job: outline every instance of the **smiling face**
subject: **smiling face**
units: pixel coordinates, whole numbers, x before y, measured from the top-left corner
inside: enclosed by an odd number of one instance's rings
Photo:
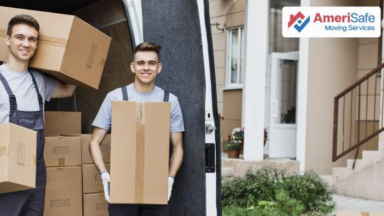
[[[131,66],[131,70],[135,75],[135,82],[141,85],[150,85],[154,84],[157,74],[161,72],[162,65],[159,61],[159,59],[157,53],[153,51],[139,51],[134,55],[134,59],[130,66]]]
[[[10,36],[6,35],[5,38],[6,44],[8,45],[9,49],[9,57],[13,58],[17,61],[24,62],[28,62],[29,60],[34,54],[37,47],[38,37],[38,32],[35,28],[25,24],[18,24],[13,26],[12,31],[12,35]]]

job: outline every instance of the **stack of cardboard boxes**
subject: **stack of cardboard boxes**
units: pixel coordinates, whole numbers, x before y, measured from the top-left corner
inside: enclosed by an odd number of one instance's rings
[[[89,150],[90,134],[81,135],[80,127],[81,121],[81,117],[80,113],[46,112],[46,127],[49,128],[46,139],[45,148],[45,159],[47,167],[47,178],[46,195],[44,215],[49,216],[83,216],[97,215],[99,216],[108,215],[108,205],[104,199],[103,190],[100,175],[92,160]],[[101,147],[105,162],[109,163],[110,154],[109,145],[110,137],[108,134]],[[60,124],[58,120],[62,116],[66,116],[65,124]],[[79,128],[79,131],[74,131],[74,128]],[[55,127],[51,127],[54,123]]]
[[[46,135],[44,156],[47,168],[47,179],[44,215],[49,216],[59,216],[63,215],[82,216],[82,182],[81,159],[81,137],[77,136],[59,136],[62,134],[81,134],[81,113],[46,112],[45,117]],[[61,119],[64,115],[66,120]]]
[[[104,198],[102,181],[101,180],[100,174],[93,162],[89,149],[89,145],[91,137],[91,135],[81,135],[82,145],[82,162],[83,182],[84,216],[92,216],[96,215],[101,216],[108,216],[108,205]],[[110,135],[108,134],[102,142],[100,147],[102,152],[104,161],[109,172],[110,152]]]

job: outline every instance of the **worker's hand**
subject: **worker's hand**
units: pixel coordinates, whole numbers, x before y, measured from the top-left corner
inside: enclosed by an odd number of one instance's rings
[[[105,171],[101,173],[101,177],[103,185],[104,191],[105,199],[109,204],[109,188],[110,176],[108,172],[106,171]]]
[[[174,178],[173,176],[169,176],[168,179],[168,201],[169,201],[171,196],[173,184],[174,182]]]

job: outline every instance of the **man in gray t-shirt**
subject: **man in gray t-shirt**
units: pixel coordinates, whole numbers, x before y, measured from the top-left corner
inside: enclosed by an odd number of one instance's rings
[[[111,129],[111,121],[112,101],[123,101],[123,96],[121,88],[118,88],[108,93],[104,101],[101,106],[97,115],[92,125],[95,127],[101,128],[110,131]],[[152,102],[163,102],[164,94],[164,90],[156,86],[155,85],[151,92],[143,93],[136,90],[134,84],[126,86],[129,101]],[[184,127],[183,120],[180,106],[177,97],[172,94],[169,94],[169,102],[171,103],[171,107],[170,132],[184,132]]]
[[[161,47],[153,43],[145,42],[140,44],[136,47],[134,52],[133,61],[130,66],[132,71],[135,75],[135,82],[127,86],[114,90],[107,95],[93,123],[94,129],[90,144],[91,153],[95,164],[99,169],[103,183],[105,199],[109,202],[109,186],[110,176],[106,169],[101,153],[100,144],[111,127],[111,109],[112,101],[116,100],[143,101],[159,102],[168,101],[171,103],[170,136],[173,149],[170,165],[168,183],[168,201],[170,198],[174,179],[182,163],[183,157],[183,152],[182,133],[184,130],[184,124],[181,109],[177,97],[156,86],[155,81],[157,74],[161,72],[162,65],[159,60],[159,54]],[[125,204],[121,205],[115,204],[109,204],[109,216],[121,216],[125,215],[140,216],[155,215],[170,216],[170,212],[169,205],[131,205]]]
[[[57,98],[70,97],[73,93],[76,87],[68,84],[64,84],[37,71],[28,68],[29,64],[29,60],[33,57],[37,47],[40,27],[38,22],[32,16],[21,14],[12,18],[9,22],[5,42],[8,47],[8,54],[6,63],[0,66],[0,124],[9,122],[33,130],[37,132],[36,148],[36,188],[28,190],[0,194],[0,215],[15,216],[42,216],[44,208],[46,177],[46,169],[44,161],[44,147],[45,143],[44,130],[44,101],[48,101],[52,98]]]
[[[16,97],[17,101],[18,109],[25,111],[39,111],[39,104],[36,98],[38,97],[33,85],[32,76],[27,72],[29,71],[21,72],[15,71],[7,67],[4,64],[0,66],[0,73],[4,76]],[[33,75],[37,83],[38,88],[44,102],[45,101],[50,101],[51,98],[56,89],[58,84],[57,80],[56,80],[37,71],[32,69],[29,70]],[[0,85],[0,124],[3,123],[9,122],[9,114],[10,106],[9,101],[6,90],[4,85]]]

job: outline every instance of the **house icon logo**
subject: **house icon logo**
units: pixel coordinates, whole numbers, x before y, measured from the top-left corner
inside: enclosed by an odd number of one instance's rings
[[[290,18],[288,24],[288,28],[289,28],[294,24],[295,24],[294,27],[298,32],[301,32],[307,25],[310,21],[310,16],[308,16],[305,20],[305,16],[300,12],[299,12],[295,15],[290,15]]]

